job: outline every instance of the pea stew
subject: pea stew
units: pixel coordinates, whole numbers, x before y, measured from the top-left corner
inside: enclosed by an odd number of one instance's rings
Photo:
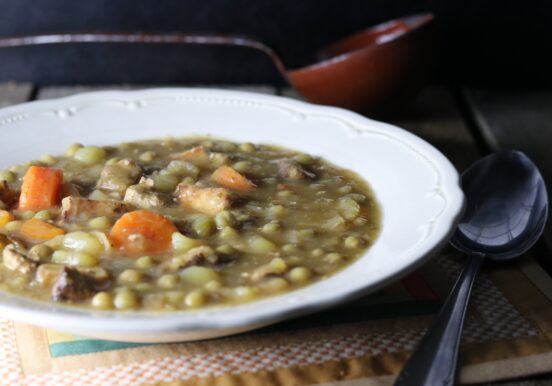
[[[71,145],[64,156],[44,155],[41,159],[0,171],[0,289],[39,300],[103,310],[167,311],[246,302],[302,287],[335,273],[364,253],[379,234],[380,210],[367,184],[351,171],[342,169],[320,158],[278,147],[195,137],[144,141],[105,147]]]

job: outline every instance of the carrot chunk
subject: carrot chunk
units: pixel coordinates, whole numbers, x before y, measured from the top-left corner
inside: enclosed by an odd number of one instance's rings
[[[205,147],[201,146],[197,146],[182,152],[169,154],[169,157],[173,159],[183,159],[185,160],[207,162],[209,161],[209,152]]]
[[[23,223],[19,231],[20,236],[27,241],[34,242],[40,242],[44,241],[49,240],[59,235],[62,235],[66,232],[60,228],[41,220],[35,219],[34,218],[28,220]]]
[[[61,170],[52,168],[37,166],[31,166],[27,171],[23,179],[19,201],[19,209],[30,210],[40,210],[47,209],[58,204],[60,199],[60,191],[63,178],[63,174]]]
[[[231,167],[224,165],[215,170],[211,176],[211,179],[218,184],[224,187],[235,190],[247,192],[255,189],[257,186],[244,176],[235,170]]]
[[[125,214],[119,218],[112,228],[109,237],[115,247],[119,248],[124,251],[126,255],[136,255],[146,253],[161,253],[170,251],[172,247],[171,242],[173,233],[178,231],[174,224],[169,220],[161,215],[151,211],[145,210],[137,210]]]

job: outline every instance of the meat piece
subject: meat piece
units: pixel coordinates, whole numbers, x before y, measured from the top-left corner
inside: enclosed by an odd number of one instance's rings
[[[4,249],[2,254],[3,260],[4,265],[10,270],[17,271],[23,274],[27,274],[34,270],[38,265],[37,263],[27,258],[23,253],[19,252],[13,244],[8,244]]]
[[[142,173],[142,169],[133,161],[129,159],[123,159],[114,164],[104,166],[97,184],[97,187],[101,189],[116,191],[123,194],[128,187],[136,183]]]
[[[151,187],[146,183],[142,183],[130,186],[126,190],[124,198],[124,202],[135,207],[148,209],[165,207],[169,201],[167,197],[159,193],[151,191]]]
[[[86,299],[94,295],[97,291],[97,284],[95,280],[89,276],[82,273],[75,269],[65,266],[59,274],[52,288],[52,299],[55,301],[78,301]]]
[[[176,195],[182,207],[192,209],[210,215],[214,215],[230,207],[235,198],[231,192],[223,188],[212,188],[182,183],[177,186]]]
[[[91,267],[87,268],[77,268],[77,270],[80,274],[84,275],[94,291],[105,289],[109,286],[109,281],[111,277],[108,271],[101,267]],[[65,267],[64,265],[47,263],[39,266],[36,271],[36,281],[44,287],[48,287],[57,281]]]
[[[183,255],[175,257],[169,261],[169,269],[174,270],[178,270],[189,266],[196,265],[216,265],[219,261],[219,257],[211,247],[207,246],[199,246],[191,249]]]
[[[14,205],[18,201],[19,197],[19,193],[15,191],[11,190],[8,184],[5,180],[0,180],[0,209],[5,209],[9,208]]]
[[[278,175],[282,178],[290,180],[297,180],[312,179],[316,177],[315,174],[306,170],[301,166],[297,163],[289,160],[282,160],[278,162]]]
[[[84,219],[102,216],[111,217],[117,217],[124,213],[126,209],[125,205],[120,202],[112,200],[95,200],[79,197],[70,196],[62,199],[61,204],[61,217],[66,220],[79,218]]]

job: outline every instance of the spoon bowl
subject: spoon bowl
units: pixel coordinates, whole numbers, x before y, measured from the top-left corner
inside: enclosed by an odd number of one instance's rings
[[[546,222],[548,210],[546,189],[543,179],[533,162],[523,153],[516,151],[502,151],[484,158],[465,171],[462,177],[462,185],[468,199],[465,213],[451,241],[454,247],[466,253],[479,252],[494,260],[504,260],[514,258],[526,252],[538,240]]]

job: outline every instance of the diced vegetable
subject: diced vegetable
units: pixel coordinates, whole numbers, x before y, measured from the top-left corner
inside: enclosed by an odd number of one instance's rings
[[[177,186],[176,195],[182,207],[192,209],[210,215],[214,215],[230,207],[235,198],[228,190],[221,188],[210,188],[182,183]]]
[[[246,192],[253,191],[256,187],[251,181],[231,167],[225,165],[220,167],[213,172],[211,179],[218,184],[224,187],[231,189]]]
[[[48,223],[44,221],[33,218],[24,222],[19,230],[19,235],[27,241],[34,242],[40,242],[49,240],[57,236],[62,235],[66,232],[63,229]]]
[[[74,153],[73,157],[78,161],[85,165],[90,166],[101,162],[105,159],[106,153],[104,149],[94,146],[84,147],[80,148]]]
[[[205,147],[201,146],[196,147],[192,148],[183,152],[170,154],[170,158],[175,159],[181,159],[199,162],[201,163],[208,162],[209,156],[209,152]]]
[[[19,201],[19,209],[36,211],[46,209],[59,204],[60,196],[60,190],[63,178],[63,172],[59,169],[37,166],[31,166],[27,171],[23,179]]]
[[[123,250],[126,254],[131,255],[147,253],[161,253],[170,251],[172,247],[172,234],[178,231],[174,224],[169,220],[161,215],[147,210],[138,210],[124,214],[114,225],[109,236],[115,247]]]
[[[103,251],[104,253],[104,248],[98,239],[89,233],[81,231],[75,231],[67,234],[64,238],[63,242],[63,246],[67,249],[90,254],[94,256],[99,256]]]

